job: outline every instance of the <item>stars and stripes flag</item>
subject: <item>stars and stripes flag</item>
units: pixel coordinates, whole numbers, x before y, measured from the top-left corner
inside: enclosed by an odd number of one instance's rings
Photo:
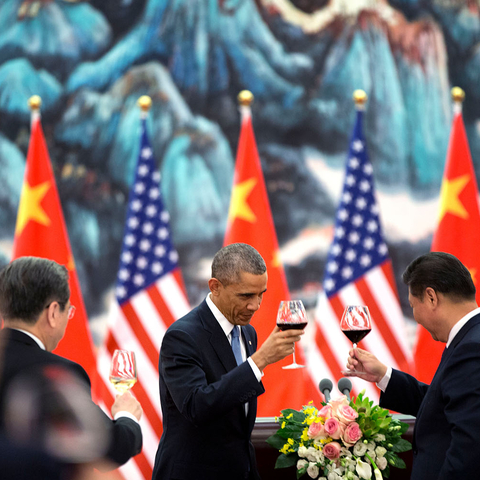
[[[476,299],[480,303],[480,257],[477,250],[480,243],[480,215],[477,183],[462,115],[461,102],[456,102],[454,106],[454,115],[440,197],[438,225],[432,242],[431,251],[442,251],[455,255],[469,270],[477,290]],[[430,383],[440,362],[444,344],[434,340],[425,328],[418,326],[416,345],[414,350],[415,366],[415,377],[424,382]]]
[[[368,305],[372,320],[372,331],[359,345],[373,353],[386,364],[408,372],[410,367],[410,355],[404,328],[404,319],[398,299],[391,263],[382,233],[377,202],[375,198],[372,165],[369,160],[362,128],[363,110],[358,106],[356,122],[350,144],[342,196],[337,210],[333,242],[329,250],[324,277],[323,290],[319,298],[315,314],[315,328],[313,345],[308,351],[309,367],[318,382],[323,377],[331,378],[336,382],[342,377],[341,370],[345,370],[348,351],[353,346],[341,331],[339,324],[346,305]],[[370,384],[354,379],[358,391],[364,388],[371,399],[378,399],[378,390]]]
[[[166,329],[176,320],[188,312],[190,308],[185,294],[178,262],[178,255],[173,245],[169,225],[169,215],[163,204],[160,185],[160,174],[156,169],[151,147],[147,136],[145,113],[141,120],[141,135],[140,150],[134,183],[131,189],[114,301],[111,309],[106,339],[98,355],[98,370],[100,378],[101,396],[105,405],[110,407],[114,400],[115,392],[108,380],[111,357],[115,349],[133,350],[136,355],[138,381],[133,388],[133,392],[141,404],[144,412],[141,421],[143,436],[143,451],[119,469],[124,478],[131,480],[151,478],[155,456],[162,431],[162,419],[159,392],[158,369],[159,350]]]

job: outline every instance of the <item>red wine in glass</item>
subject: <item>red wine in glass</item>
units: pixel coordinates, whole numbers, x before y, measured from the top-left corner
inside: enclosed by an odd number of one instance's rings
[[[276,324],[283,331],[293,329],[304,329],[308,322],[304,305],[301,300],[293,300],[289,301],[282,301],[279,306]],[[295,356],[295,347],[294,345],[293,358],[293,363],[289,365],[282,367],[284,369],[291,369],[304,368],[305,366],[297,363]]]
[[[353,348],[356,348],[358,343],[370,333],[371,329],[371,320],[368,307],[364,306],[354,306],[350,305],[345,308],[340,324],[340,327],[342,331],[353,344]],[[346,370],[342,373],[361,373],[363,372],[351,371]]]

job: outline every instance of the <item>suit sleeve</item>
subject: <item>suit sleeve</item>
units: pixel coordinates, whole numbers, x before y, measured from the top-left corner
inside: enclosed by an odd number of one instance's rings
[[[132,457],[140,453],[142,446],[142,434],[140,425],[131,419],[126,417],[122,417],[115,421],[110,420],[107,416],[107,421],[109,422],[110,440],[109,447],[105,456],[105,458],[119,466],[127,462]]]
[[[196,425],[203,423],[251,400],[264,392],[263,386],[256,378],[248,362],[243,363],[222,376],[219,380],[209,383],[207,379],[205,360],[197,341],[187,332],[180,330],[169,330],[164,337],[160,353],[160,369],[169,392],[178,410],[188,419]]]
[[[480,442],[478,442],[478,435],[480,431],[480,352],[478,343],[466,343],[457,346],[445,369],[440,388],[444,403],[444,410],[447,423],[451,433],[451,441],[438,480],[444,480],[455,478],[478,478],[478,460],[480,456]]]
[[[115,421],[111,420],[103,411],[101,408],[94,404],[104,421],[109,440],[107,450],[104,458],[115,464],[112,468],[116,468],[125,463],[132,457],[140,453],[142,446],[142,434],[140,425],[133,420],[127,417],[122,417]],[[91,389],[90,380],[85,370],[79,364],[73,364],[78,376],[85,382],[90,391]],[[105,471],[105,465],[102,463],[99,468]]]
[[[412,376],[403,372],[393,369],[391,378],[385,391],[381,393],[380,400],[380,406],[403,414],[417,416],[418,411],[425,395],[428,389],[428,385],[418,381]]]

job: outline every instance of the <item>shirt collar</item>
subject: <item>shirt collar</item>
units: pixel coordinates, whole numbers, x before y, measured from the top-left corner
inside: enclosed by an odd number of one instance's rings
[[[27,335],[33,339],[39,346],[42,350],[46,350],[45,346],[41,340],[33,334],[25,330],[16,328],[13,328],[13,330],[16,330],[21,332]]]
[[[214,303],[211,297],[211,293],[209,293],[206,298],[206,302],[212,313],[220,325],[226,336],[229,337],[230,334],[234,327],[234,325],[228,321],[228,320],[220,311]]]
[[[449,334],[448,339],[446,345],[447,349],[455,337],[464,325],[473,317],[478,314],[480,314],[480,307],[478,307],[470,312],[459,320],[452,328]]]

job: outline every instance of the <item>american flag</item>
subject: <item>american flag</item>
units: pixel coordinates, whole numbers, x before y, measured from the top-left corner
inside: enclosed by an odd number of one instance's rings
[[[142,405],[144,411],[141,421],[143,436],[143,451],[119,469],[121,473],[127,480],[150,479],[155,456],[162,430],[162,421],[159,392],[158,371],[159,350],[166,329],[177,319],[189,311],[189,305],[184,292],[182,279],[178,264],[178,256],[171,239],[168,213],[164,208],[160,185],[160,174],[156,169],[151,147],[147,136],[145,114],[142,114],[140,151],[133,185],[131,189],[114,301],[111,309],[106,339],[98,355],[98,370],[100,378],[100,396],[109,407],[114,401],[115,390],[108,382],[110,360],[115,349],[133,350],[136,355],[138,380],[132,391]]]
[[[403,316],[398,299],[393,272],[379,218],[379,211],[374,192],[373,168],[368,158],[365,141],[362,130],[363,111],[359,108],[348,154],[343,190],[336,216],[334,238],[329,250],[324,277],[323,288],[315,313],[315,341],[308,353],[309,367],[316,380],[326,377],[336,380],[342,377],[341,370],[345,369],[348,352],[352,345],[340,330],[339,323],[346,305],[368,305],[372,320],[372,331],[362,342],[362,347],[372,352],[385,363],[395,368],[409,371],[411,356],[406,339]],[[371,399],[378,399],[378,390],[365,382],[355,380],[354,384],[360,389],[366,388]]]

